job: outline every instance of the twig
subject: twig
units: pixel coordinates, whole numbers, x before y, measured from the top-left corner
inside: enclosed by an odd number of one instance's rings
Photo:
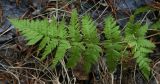
[[[135,63],[134,75],[133,79],[134,77],[134,80],[135,84],[136,84],[136,69],[137,65]]]
[[[111,84],[114,84],[114,74],[111,73],[110,76],[111,74]]]
[[[71,84],[70,80],[71,81],[70,79],[67,71],[68,71],[65,66],[65,64],[64,60],[62,60],[60,61],[66,74],[68,82],[68,84]]]

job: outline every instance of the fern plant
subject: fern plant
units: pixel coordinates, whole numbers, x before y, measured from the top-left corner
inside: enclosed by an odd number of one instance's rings
[[[74,68],[77,64],[81,56],[82,51],[85,50],[85,47],[81,41],[82,39],[82,35],[80,33],[80,23],[79,25],[80,22],[78,20],[78,14],[76,10],[73,10],[71,16],[70,23],[68,28],[69,32],[68,30],[70,40],[72,43],[71,44],[72,46],[70,50],[69,51],[71,54],[68,60],[67,66],[69,67],[67,68]]]
[[[46,19],[42,21],[36,20],[36,21],[22,20],[11,20],[11,21],[22,33],[22,35],[24,35],[28,41],[27,45],[33,45],[39,42],[39,51],[44,51],[42,55],[41,60],[44,60],[54,49],[56,52],[56,53],[52,62],[52,66],[55,67],[58,62],[62,59],[64,58],[66,52],[68,51],[70,54],[67,64],[68,67],[70,68],[74,68],[77,64],[81,57],[84,61],[84,68],[86,72],[89,72],[92,65],[93,64],[97,61],[100,56],[100,52],[102,52],[101,48],[99,45],[99,38],[96,30],[96,26],[93,21],[89,16],[90,15],[85,15],[82,19],[82,26],[80,29],[80,25],[78,19],[78,15],[76,10],[73,10],[72,14],[71,15],[71,20],[69,25],[67,29],[66,24],[63,19],[61,22],[57,22],[54,18],[51,23],[48,23],[47,19]]]
[[[100,46],[99,45],[99,38],[96,28],[96,26],[92,19],[87,15],[83,17],[82,20],[82,27],[83,41],[86,46],[86,48],[83,54],[82,53],[84,60],[84,66],[85,70],[88,70],[91,68],[91,64],[94,64],[97,60],[100,55],[100,52],[102,52],[102,50]],[[88,72],[90,71],[86,71]]]
[[[106,56],[107,54],[107,63],[109,71],[110,72],[112,72],[113,73],[116,68],[118,63],[120,60],[122,53],[121,54],[122,50],[122,43],[121,45],[122,38],[120,33],[119,26],[116,25],[116,22],[112,16],[108,16],[105,20],[105,25],[104,32],[106,40],[105,40],[103,44],[104,44],[103,47],[104,45]]]
[[[95,23],[89,15],[85,15],[81,20],[79,20],[77,11],[73,9],[71,16],[70,22],[67,26],[64,19],[63,20],[59,22],[57,21],[53,18],[51,23],[49,23],[47,19],[41,20],[30,20],[32,21],[26,20],[20,20],[12,19],[10,20],[16,27],[26,38],[28,40],[27,45],[33,45],[38,44],[38,50],[42,52],[41,58],[40,58],[42,61],[46,59],[53,50],[56,53],[52,55],[54,57],[51,63],[54,68],[58,62],[65,57],[65,53],[68,52],[67,63],[68,68],[73,68],[80,62],[78,61],[83,61],[84,71],[89,72],[93,64],[95,64],[98,60],[101,54],[101,53],[105,53],[106,55],[105,54],[107,61],[107,65],[109,72],[114,73],[115,70],[117,66],[120,62],[124,52],[130,52],[136,60],[136,62],[138,65],[141,71],[148,80],[150,73],[150,59],[146,56],[150,53],[154,51],[152,51],[155,46],[153,43],[146,39],[145,40],[145,35],[147,31],[148,26],[147,25],[143,25],[138,22],[135,23],[133,19],[132,19],[127,23],[124,35],[122,35],[120,29],[119,31],[119,26],[116,25],[116,22],[112,16],[108,16],[105,20],[105,27],[103,32],[106,38],[101,44],[99,35],[97,31]],[[103,47],[104,51],[101,51]],[[129,50],[124,48],[129,48]]]
[[[68,30],[69,28],[69,37],[71,38],[70,41],[71,39],[71,44],[72,46],[70,50],[71,54],[67,64],[69,68],[74,68],[78,62],[80,58],[82,58],[84,62],[84,68],[86,72],[89,72],[92,65],[93,64],[97,61],[100,55],[100,52],[102,52],[101,47],[99,47],[99,38],[96,30],[96,26],[93,21],[89,16],[90,15],[85,15],[82,19],[82,27],[80,31],[80,26],[78,20],[78,15],[76,11],[77,10],[74,10],[71,15],[71,19],[70,24]]]
[[[105,27],[104,32],[106,40],[103,43],[104,49],[105,47],[105,52],[107,56],[107,62],[108,68],[111,73],[113,73],[116,68],[118,63],[121,61],[121,57],[126,53],[131,51],[124,48],[130,48],[133,56],[136,60],[137,65],[138,63],[139,68],[147,80],[148,78],[149,80],[150,72],[150,59],[146,56],[150,53],[152,53],[155,46],[153,43],[146,39],[145,40],[145,35],[147,32],[148,27],[147,25],[143,25],[138,22],[134,23],[134,16],[131,16],[131,18],[129,22],[127,23],[124,36],[122,36],[120,30],[118,30],[119,28],[120,27],[116,25],[116,21],[113,19],[114,18],[110,16],[105,19]],[[123,43],[124,42],[126,43]]]
[[[145,35],[147,31],[148,27],[145,23],[145,25],[143,25],[139,22],[134,23],[133,19],[132,21],[131,19],[129,23],[128,21],[125,31],[125,42],[126,40],[128,44],[132,51],[132,53],[135,59],[136,59],[136,63],[137,63],[141,71],[145,77],[145,78],[149,79],[150,71],[151,70],[150,67],[150,60],[147,56],[148,54],[153,52],[153,49],[155,46],[153,43],[146,39],[145,40]]]

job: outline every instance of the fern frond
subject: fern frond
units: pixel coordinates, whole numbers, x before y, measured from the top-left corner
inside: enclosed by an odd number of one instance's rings
[[[100,55],[100,51],[101,53],[102,51],[101,47],[97,46],[99,45],[89,44],[85,46],[87,46],[87,47],[84,53],[83,52],[84,66],[84,70],[88,73],[90,70],[92,65],[96,63],[97,62]]]
[[[75,9],[72,11],[70,23],[68,30],[69,28],[69,37],[70,37],[72,41],[76,41],[77,42],[81,40],[80,27],[78,19],[78,14],[76,10]]]
[[[148,27],[147,25],[143,25],[139,22],[134,23],[134,16],[132,16],[126,26],[125,31],[124,38],[121,34],[121,31],[119,30],[119,26],[116,25],[116,21],[115,20],[112,16],[108,16],[105,20],[105,27],[103,33],[105,34],[105,38],[107,38],[102,42],[101,46],[99,35],[97,32],[96,26],[94,21],[93,20],[89,15],[85,15],[79,22],[78,18],[78,14],[76,10],[73,10],[71,15],[71,19],[68,27],[66,27],[66,24],[64,18],[62,21],[58,22],[53,18],[51,23],[49,23],[47,19],[41,20],[20,20],[12,19],[10,20],[13,25],[16,26],[23,36],[25,36],[28,42],[27,44],[30,45],[34,45],[39,43],[39,45],[38,50],[42,52],[41,60],[45,60],[49,54],[53,51],[55,51],[55,53],[52,60],[52,67],[55,67],[58,62],[64,58],[66,52],[69,52],[69,56],[67,62],[67,66],[70,68],[74,68],[80,60],[81,57],[82,59],[84,68],[86,72],[89,72],[93,64],[95,64],[98,60],[100,56],[100,53],[103,53],[102,48],[104,48],[104,52],[106,55],[107,63],[109,72],[113,73],[115,70],[121,58],[124,54],[127,55],[129,54],[127,53],[131,53],[136,60],[137,65],[138,64],[139,68],[146,78],[148,79],[150,74],[150,60],[147,55],[150,53],[152,53],[155,46],[153,43],[146,39],[145,40],[145,35],[147,31]],[[123,49],[126,45],[127,49]],[[135,12],[136,15],[140,12]],[[125,44],[122,42],[126,42]],[[79,23],[81,22],[82,24]]]
[[[15,27],[19,29],[19,31],[23,31],[21,30],[28,28],[29,26],[30,25],[26,25],[30,23],[29,20],[20,20],[14,19],[10,19],[10,21]]]
[[[82,57],[84,60],[84,68],[86,72],[89,72],[92,64],[96,63],[100,55],[100,54],[102,51],[101,47],[97,44],[99,44],[99,39],[95,23],[94,22],[91,18],[90,16],[86,15],[82,18],[82,30],[81,28],[82,32],[83,36],[82,35],[83,39],[84,45],[86,45],[86,47],[85,51],[84,51],[82,56],[84,57]]]
[[[63,19],[58,26],[58,35],[59,39],[66,39],[68,35],[66,34],[68,34],[66,30],[65,23],[64,19]]]
[[[52,50],[56,48],[58,44],[58,40],[56,39],[50,39],[50,38],[46,40],[47,42],[44,49],[44,51],[42,55],[41,60],[47,59],[46,58],[46,56],[52,52]],[[47,41],[47,40],[48,40],[49,41]]]
[[[150,71],[150,59],[147,57],[148,53],[154,52],[151,50],[153,49],[142,47],[144,46],[136,45],[139,47],[134,47],[137,49],[133,49],[137,51],[134,52],[134,58],[136,58],[136,63],[138,64],[139,68],[143,74],[146,79],[149,79]]]
[[[159,20],[152,24],[151,27],[151,28],[156,29],[160,29],[160,23],[159,25],[160,21],[160,18]]]
[[[37,20],[35,21],[31,21],[31,22],[28,20],[17,20],[17,21],[13,19],[12,18],[11,23],[13,23],[22,33],[22,35],[24,35],[28,41],[28,43],[26,44],[30,45],[34,45],[35,44],[43,38],[44,36],[44,35],[40,33],[42,32],[39,32],[37,28],[41,27],[37,24],[40,24],[37,22],[41,22]],[[43,26],[46,27],[46,25]]]
[[[70,56],[67,63],[67,67],[70,68],[74,68],[80,60],[81,54],[84,50],[85,52],[85,46],[81,43],[80,43],[74,42],[76,43],[72,43],[72,46],[70,50],[69,49],[70,53]]]
[[[115,70],[117,66],[118,62],[120,59],[122,48],[122,44],[120,44],[121,40],[121,36],[119,28],[120,27],[116,25],[116,22],[112,16],[108,16],[105,20],[105,26],[104,33],[107,40],[104,41],[104,45],[103,45],[105,49],[105,52],[107,56],[107,63],[109,72],[113,73]]]
[[[71,46],[69,42],[65,40],[61,40],[59,43],[56,53],[55,57],[52,62],[52,67],[54,68],[59,61],[63,59],[67,50],[67,49],[71,48]]]
[[[154,44],[150,41],[146,39],[142,38],[144,39],[140,38],[138,40],[137,38],[137,43],[141,46],[147,48],[154,49],[155,48],[155,44]]]
[[[138,63],[139,68],[143,74],[146,79],[149,79],[150,71],[151,70],[150,67],[150,59],[146,56],[150,53],[152,53],[155,46],[153,43],[146,39],[145,40],[145,35],[147,31],[148,27],[147,25],[142,25],[139,23],[138,22],[134,23],[129,22],[128,21],[127,26],[125,30],[125,40],[129,43],[127,44],[131,47],[132,51],[133,55],[134,53],[134,57],[136,60],[137,65]]]
[[[108,71],[112,73],[116,70],[117,66],[119,63],[121,56],[121,52],[114,49],[109,49],[105,51],[109,53],[105,54],[107,55],[106,58],[108,60],[106,60]]]
[[[71,40],[71,44],[72,46],[70,50],[69,51],[70,55],[67,63],[67,67],[70,68],[74,68],[77,64],[80,59],[79,59],[81,56],[82,50],[86,49],[85,48],[81,42],[80,42],[82,38],[80,32],[80,27],[78,19],[78,14],[76,10],[74,9],[72,12],[70,22],[68,29],[69,31],[68,30],[69,36],[69,37]]]
[[[48,23],[46,20],[45,23],[48,24],[47,27],[42,29],[41,27],[41,29],[45,31],[41,31],[44,35],[44,37],[41,41],[39,45],[39,50],[45,49],[44,50],[44,51],[42,55],[41,60],[44,60],[48,54],[49,54],[53,51],[52,50],[56,48],[58,44],[58,38],[57,40],[58,36],[58,32],[57,34],[58,29],[57,28],[57,24],[58,24],[54,18],[53,18],[51,22],[52,23]]]
[[[138,14],[146,12],[150,10],[154,10],[152,7],[148,6],[143,6],[135,10],[134,15],[138,15]]]
[[[99,39],[97,31],[95,24],[95,22],[93,21],[89,15],[85,15],[82,19],[82,30],[83,38],[85,42],[97,44],[99,41]]]
[[[116,22],[112,16],[108,16],[105,20],[105,30],[104,28],[105,37],[110,40],[120,41],[121,35],[119,30],[119,26],[116,25]]]

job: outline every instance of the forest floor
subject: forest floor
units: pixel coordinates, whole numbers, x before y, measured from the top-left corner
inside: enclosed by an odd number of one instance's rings
[[[144,23],[151,25],[160,19],[160,14],[159,12],[160,8],[160,4],[159,0],[100,0],[1,0],[0,3],[0,84],[160,84],[160,43],[160,24],[155,32],[151,27],[147,37],[148,39],[154,41],[156,47],[153,53],[149,56],[152,61],[151,64],[152,70],[152,74],[149,80],[146,80],[138,69],[131,65],[130,68],[125,69],[119,64],[114,74],[112,76],[106,69],[108,68],[104,62],[103,57],[97,64],[93,66],[94,68],[88,75],[84,74],[80,67],[73,70],[71,69],[67,69],[62,66],[60,66],[54,70],[48,67],[46,62],[44,63],[39,61],[33,54],[35,50],[34,46],[27,46],[25,38],[19,34],[19,33],[15,28],[9,21],[10,18],[25,19],[31,19],[29,20],[37,19],[41,19],[53,17],[60,18],[65,17],[69,19],[71,15],[71,11],[75,8],[77,9],[80,17],[86,14],[90,14],[96,23],[97,27],[100,31],[103,30],[103,21],[105,17],[109,15],[113,15],[116,20],[118,25],[119,25],[121,30],[123,30],[130,17],[138,8],[142,7],[147,6],[154,10],[149,9],[142,14],[138,15],[136,19]]]

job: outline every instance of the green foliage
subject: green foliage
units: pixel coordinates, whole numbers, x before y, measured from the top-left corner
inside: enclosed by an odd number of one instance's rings
[[[159,31],[160,27],[160,23],[159,25],[160,21],[159,19],[158,21],[157,21],[151,25],[151,28],[156,29],[158,29]]]
[[[81,56],[82,51],[86,49],[85,48],[82,42],[81,43],[82,37],[80,33],[80,27],[78,19],[78,14],[76,10],[73,10],[71,16],[69,27],[68,29],[69,31],[68,30],[70,40],[72,41],[71,44],[72,46],[70,50],[69,51],[71,54],[68,60],[67,66],[69,67],[67,68],[74,68],[77,64]]]
[[[146,79],[149,79],[150,71],[151,70],[150,67],[150,60],[147,56],[148,54],[154,52],[152,51],[155,46],[153,43],[146,39],[145,40],[145,35],[147,31],[148,27],[145,23],[145,25],[141,25],[139,22],[135,23],[128,22],[127,25],[126,29],[125,30],[125,39],[127,42],[129,46],[130,48],[131,46],[132,53],[135,59],[136,59],[136,63],[137,63],[139,67]]]
[[[67,64],[69,68],[74,68],[78,62],[81,57],[84,61],[84,68],[86,72],[89,72],[92,65],[93,64],[97,61],[100,55],[100,52],[102,52],[101,47],[98,46],[99,42],[98,33],[97,35],[96,27],[92,19],[87,15],[86,15],[82,18],[82,22],[81,35],[80,32],[80,28],[79,28],[80,26],[78,20],[77,12],[75,10],[72,12],[71,19],[69,27],[69,38],[70,36],[72,43],[71,41],[72,48],[71,46],[70,52],[71,54]]]
[[[91,68],[91,64],[94,64],[97,60],[100,55],[100,52],[102,52],[102,50],[100,46],[98,46],[99,42],[99,39],[98,34],[96,28],[96,26],[92,19],[87,15],[83,17],[82,20],[82,32],[83,36],[81,37],[83,37],[83,41],[86,46],[86,48],[83,54],[84,62],[84,66],[86,71],[89,72],[88,70]]]
[[[68,50],[69,54],[70,52],[68,60],[67,65],[69,68],[73,68],[76,66],[80,59],[81,57],[84,61],[84,68],[86,72],[89,72],[92,65],[92,64],[96,63],[100,55],[100,52],[102,52],[101,47],[97,44],[99,44],[99,38],[96,30],[96,26],[91,18],[87,15],[85,15],[82,19],[82,28],[80,28],[80,25],[78,19],[78,15],[76,10],[73,10],[71,17],[70,23],[67,29],[66,24],[63,19],[61,22],[58,22],[54,19],[53,18],[51,23],[48,23],[48,20],[38,21],[40,20],[33,21],[32,19],[31,23],[29,20],[16,20],[14,19],[10,20],[19,30],[26,38],[28,41],[27,45],[33,45],[37,43],[39,43],[39,47],[38,49],[39,51],[43,51],[41,59],[42,60],[46,59],[49,54],[54,50],[55,52],[56,53],[52,62],[52,67],[55,67],[56,65],[60,60],[64,58],[65,54]]]
[[[32,20],[31,22],[28,20],[16,20],[12,19],[14,20],[10,20],[19,30],[20,32],[21,30],[22,35],[24,35],[28,41],[27,44],[29,45],[33,45],[39,42],[39,48],[37,49],[41,50],[45,50],[44,51],[42,54],[41,60],[42,60],[46,59],[47,55],[51,53],[53,50],[53,49],[57,48],[57,51],[54,59],[53,60],[52,64],[53,66],[57,64],[60,60],[64,58],[64,55],[67,49],[71,48],[70,47],[69,41],[66,40],[67,36],[67,32],[66,30],[64,21],[62,21],[59,23],[57,23],[57,21],[53,19],[52,22],[53,23],[48,23],[48,20],[46,19],[42,21],[37,20],[35,21]],[[57,24],[58,24],[58,26],[54,26]]]
[[[136,10],[134,13],[134,15],[137,15],[141,13],[148,12],[150,10],[154,11],[156,9],[154,9],[149,6],[143,6],[137,9]]]
[[[98,44],[99,42],[99,40],[96,28],[95,24],[91,18],[90,19],[89,15],[87,15],[83,17],[82,20],[82,28],[83,40],[88,43]]]
[[[85,72],[89,72],[93,64],[95,64],[98,60],[102,52],[103,54],[104,52],[107,60],[107,67],[110,73],[114,73],[115,70],[117,66],[121,61],[123,57],[122,57],[124,54],[130,56],[131,54],[133,58],[135,58],[137,65],[138,63],[139,68],[146,78],[149,79],[150,71],[151,71],[150,66],[150,60],[147,55],[152,52],[154,51],[152,51],[155,46],[153,43],[146,39],[145,40],[145,35],[147,31],[148,27],[147,25],[143,25],[138,22],[134,23],[134,16],[132,16],[126,26],[125,30],[124,35],[122,35],[120,29],[119,31],[119,26],[116,25],[116,22],[112,16],[108,16],[105,20],[105,27],[103,32],[105,36],[106,39],[104,41],[100,42],[100,38],[96,28],[95,22],[93,20],[89,15],[85,15],[81,20],[79,20],[77,11],[73,9],[71,16],[70,22],[67,26],[64,19],[62,21],[58,22],[53,18],[51,23],[49,23],[47,19],[41,20],[30,20],[32,21],[26,20],[21,20],[11,19],[10,21],[16,26],[23,36],[25,36],[28,41],[27,44],[29,45],[33,45],[38,44],[38,50],[42,52],[42,57],[39,59],[44,60],[49,56],[49,54],[53,51],[54,51],[52,63],[52,67],[55,67],[58,62],[65,57],[67,51],[67,57],[66,55],[67,61],[67,67],[69,68],[73,68],[81,61],[83,64]],[[137,14],[139,13],[138,11]],[[103,47],[103,52],[102,50]]]
[[[122,44],[120,44],[121,40],[121,36],[119,28],[119,26],[116,26],[116,22],[112,16],[110,16],[106,18],[105,21],[105,26],[104,33],[107,40],[104,41],[104,45],[102,45],[106,48],[105,52],[107,56],[107,62],[108,68],[110,72],[114,72],[114,71],[116,68],[119,60],[120,60],[122,48]]]

